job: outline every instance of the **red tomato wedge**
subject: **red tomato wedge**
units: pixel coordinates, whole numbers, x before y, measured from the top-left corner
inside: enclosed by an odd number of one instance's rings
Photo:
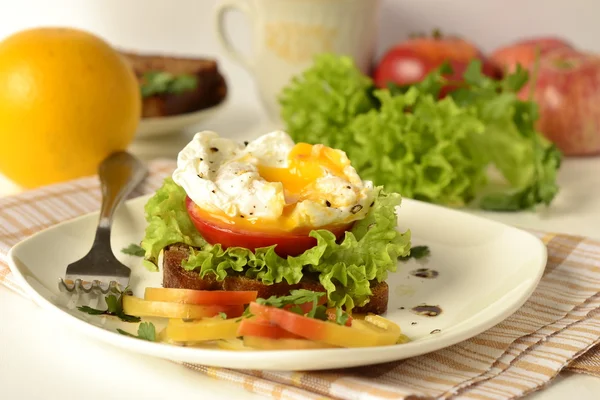
[[[213,291],[205,290],[199,290],[172,288],[155,288],[149,287],[145,289],[144,300],[189,304],[212,305],[244,305],[256,300],[258,291],[227,291],[217,290]]]
[[[394,332],[389,332],[376,326],[370,327],[366,324],[359,325],[358,328],[339,325],[331,322],[323,321],[303,316],[286,310],[260,304],[253,302],[249,307],[252,314],[265,319],[277,325],[290,332],[310,340],[329,344],[334,346],[347,347],[365,347],[391,345],[396,343],[398,338],[398,334]]]
[[[231,247],[242,247],[253,251],[257,248],[276,245],[275,252],[281,257],[296,256],[313,247],[317,244],[316,239],[311,237],[306,234],[299,234],[286,232],[270,233],[247,230],[236,229],[235,225],[222,224],[207,220],[202,217],[201,212],[196,204],[188,197],[186,197],[186,205],[189,216],[197,230],[208,243],[213,244],[219,244],[225,249]],[[344,236],[345,231],[349,229],[351,225],[347,225],[330,229],[338,239]]]
[[[248,319],[243,319],[240,324],[237,332],[238,336],[251,336],[275,339],[303,339],[302,337],[287,331],[279,326],[262,319],[252,318]]]

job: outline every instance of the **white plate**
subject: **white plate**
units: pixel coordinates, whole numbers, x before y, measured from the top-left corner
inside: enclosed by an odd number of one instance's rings
[[[214,106],[189,113],[165,117],[144,118],[140,120],[136,133],[136,138],[145,138],[170,134],[177,133],[192,125],[196,124],[215,115],[219,111],[223,109],[227,102],[227,98],[224,101]]]
[[[82,257],[91,245],[97,219],[96,213],[63,223],[39,233],[16,245],[9,253],[10,267],[36,303],[54,313],[57,323],[64,323],[96,339],[128,350],[158,357],[213,366],[273,370],[310,370],[358,366],[402,359],[437,350],[467,339],[493,326],[509,316],[525,302],[534,290],[543,272],[547,256],[544,244],[531,234],[503,224],[461,212],[411,200],[404,200],[399,211],[400,229],[411,228],[414,245],[428,245],[433,253],[427,260],[400,263],[398,272],[389,276],[390,296],[387,317],[397,322],[413,341],[407,344],[374,348],[241,352],[213,349],[182,347],[130,338],[115,332],[117,326],[135,332],[138,324],[126,324],[109,317],[90,316],[72,308],[66,296],[58,291],[57,280],[63,274],[67,264]],[[113,247],[118,257],[133,269],[131,283],[135,295],[142,296],[144,287],[161,285],[162,273],[150,273],[142,267],[139,258],[124,255],[118,250],[131,243],[140,241],[145,227],[143,209],[147,196],[129,201],[117,211],[113,233]],[[423,303],[440,306],[443,311],[438,317],[419,316],[409,311],[412,307]],[[418,268],[431,268],[439,272],[437,279],[424,279],[412,276],[409,272]]]

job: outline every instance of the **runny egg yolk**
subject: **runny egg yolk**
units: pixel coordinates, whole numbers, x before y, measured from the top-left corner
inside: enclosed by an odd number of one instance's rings
[[[239,229],[253,231],[270,232],[295,231],[295,224],[290,216],[297,203],[305,200],[320,201],[324,202],[323,194],[316,190],[314,186],[316,181],[327,173],[341,177],[345,177],[344,168],[350,165],[350,161],[337,151],[329,147],[320,144],[312,145],[305,143],[298,143],[293,147],[288,156],[288,168],[273,167],[261,165],[258,166],[259,173],[264,180],[271,182],[281,182],[284,190],[286,204],[280,217],[276,220],[254,219],[250,216],[240,216],[232,218],[224,215],[215,215],[198,208],[199,213],[203,219],[219,223],[226,223]],[[306,227],[301,233],[308,233],[311,229]]]
[[[323,145],[312,145],[305,143],[298,143],[292,149],[288,156],[288,168],[282,168],[263,166],[258,167],[260,176],[267,181],[272,182],[281,182],[284,189],[286,200],[286,204],[291,205],[303,200],[319,200],[321,194],[312,189],[316,180],[324,176],[325,170],[336,176],[345,177],[344,168],[349,164],[349,160],[342,160],[340,153],[330,148]]]

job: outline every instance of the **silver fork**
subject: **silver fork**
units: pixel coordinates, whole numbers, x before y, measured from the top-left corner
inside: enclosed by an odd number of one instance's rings
[[[132,155],[126,152],[116,152],[107,157],[99,166],[98,173],[101,185],[102,197],[102,204],[97,228],[93,244],[89,252],[83,258],[68,265],[66,269],[65,278],[59,278],[59,290],[68,292],[103,293],[123,291],[129,283],[131,272],[129,268],[116,259],[111,247],[111,229],[114,212],[132,190],[142,182],[148,171],[142,162]]]

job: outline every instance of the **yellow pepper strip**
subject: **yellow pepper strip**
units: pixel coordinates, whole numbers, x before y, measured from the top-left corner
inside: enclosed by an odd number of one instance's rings
[[[144,300],[148,300],[191,304],[214,305],[244,305],[256,300],[257,295],[257,291],[248,291],[198,290],[174,288],[150,287],[145,288]]]
[[[411,341],[409,337],[404,334],[400,334],[396,342],[396,344],[402,344],[407,343]]]
[[[352,328],[365,334],[372,335],[376,335],[378,339],[379,345],[385,345],[396,344],[399,336],[401,334],[399,326],[392,322],[382,317],[374,315],[367,315],[364,320],[353,320]],[[377,317],[377,319],[373,319],[369,317]]]
[[[401,335],[401,328],[397,324],[390,320],[375,314],[368,314],[363,320],[382,329],[392,334],[397,335]]]
[[[162,317],[169,318],[198,319],[208,317],[212,317],[222,312],[232,317],[240,315],[243,310],[243,306],[232,306],[200,305],[144,300],[135,296],[123,295],[123,311],[127,314],[142,317]]]
[[[166,328],[165,337],[169,340],[180,342],[198,342],[225,339],[235,339],[237,336],[237,332],[240,323],[240,319],[228,319],[224,320],[220,318],[208,318],[189,322],[179,319],[170,319]]]
[[[396,339],[395,344],[401,344],[410,342],[409,338],[401,332],[401,328],[397,324],[390,320],[375,314],[369,314],[365,316],[364,320],[357,321],[353,320],[353,327],[367,330],[380,332],[382,334],[389,335],[390,339],[394,336]]]
[[[244,345],[252,348],[264,350],[287,350],[308,349],[312,349],[335,348],[336,346],[303,339],[275,339],[263,337],[251,336],[244,336],[243,341]]]
[[[158,342],[167,342],[166,333],[166,328],[164,328],[160,330],[161,331],[157,334],[157,338],[156,336]]]
[[[226,350],[239,351],[251,351],[255,349],[245,346],[242,340],[238,338],[235,339],[229,339],[219,340],[217,343],[218,348]]]

